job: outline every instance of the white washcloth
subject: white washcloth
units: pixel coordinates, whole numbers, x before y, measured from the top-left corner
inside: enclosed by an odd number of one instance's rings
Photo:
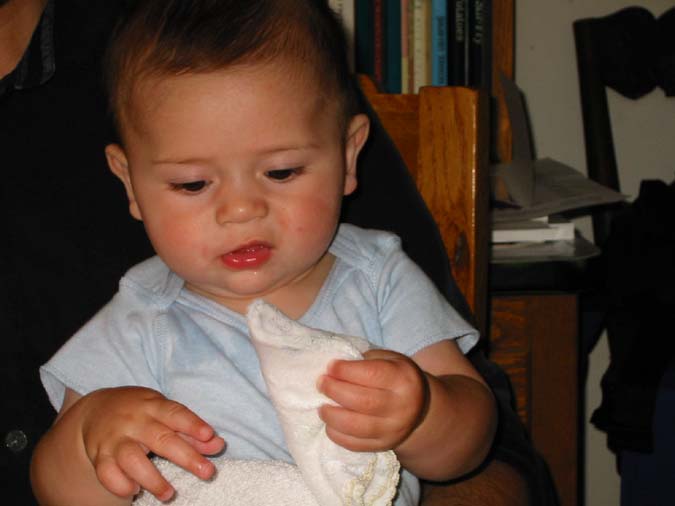
[[[217,473],[210,481],[203,481],[167,460],[163,459],[154,459],[154,463],[162,474],[176,489],[176,495],[167,503],[173,506],[320,506],[304,482],[297,466],[281,461],[245,460],[232,460],[223,456],[212,460],[217,469]],[[133,503],[134,506],[158,506],[164,504],[146,491],[142,491]]]
[[[389,506],[396,492],[400,466],[393,452],[352,452],[337,445],[326,436],[325,425],[318,416],[318,406],[331,401],[316,389],[317,380],[326,370],[328,363],[335,359],[360,359],[369,346],[368,342],[359,338],[334,334],[306,327],[288,318],[273,306],[259,300],[250,305],[247,316],[251,338],[260,359],[262,372],[285,435],[288,448],[297,466],[275,461],[233,461],[222,457],[215,460],[218,475],[206,483],[162,459],[156,464],[178,492],[171,504],[175,506],[325,506]],[[152,495],[143,492],[134,503],[138,506],[147,506],[160,504]]]
[[[360,359],[369,346],[368,342],[359,338],[334,334],[306,327],[288,318],[273,306],[258,299],[248,309],[248,323],[252,340],[258,354],[270,397],[276,408],[286,439],[287,446],[308,486],[321,506],[363,505],[384,506],[390,504],[395,492],[399,477],[399,464],[393,451],[373,453],[350,451],[334,443],[326,436],[324,423],[320,420],[317,409],[330,400],[316,389],[316,381],[325,372],[330,361],[337,359]]]

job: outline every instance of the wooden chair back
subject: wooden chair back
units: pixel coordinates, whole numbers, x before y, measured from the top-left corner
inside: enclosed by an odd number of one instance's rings
[[[573,22],[582,109],[587,169],[589,178],[615,190],[620,191],[617,165],[611,127],[605,80],[598,59],[601,57],[595,32],[600,21],[594,17]],[[603,244],[608,237],[611,224],[612,214],[610,209],[601,208],[593,211],[592,218],[595,244]]]
[[[385,129],[395,144],[412,175],[423,198],[438,226],[451,263],[453,276],[473,312],[482,335],[486,329],[488,248],[487,242],[489,189],[488,170],[488,125],[486,97],[474,89],[458,87],[422,87],[419,94],[380,94],[371,79],[361,76],[361,87]]]
[[[675,25],[675,7],[671,7],[657,18],[645,7],[629,6],[605,16],[580,19],[573,23],[583,123],[588,178],[620,192],[620,184],[606,88],[611,88],[625,97],[636,100],[660,87],[667,97],[675,96],[675,81],[672,77],[672,67],[675,60],[675,46],[670,42]],[[613,216],[627,204],[623,202],[614,205],[596,207],[592,213],[595,244],[602,246],[609,236]]]

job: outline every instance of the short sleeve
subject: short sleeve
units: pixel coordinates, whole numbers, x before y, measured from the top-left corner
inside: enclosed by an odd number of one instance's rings
[[[377,287],[378,310],[380,315],[383,334],[387,340],[387,346],[410,355],[430,345],[445,339],[455,339],[462,353],[467,353],[478,341],[478,333],[448,302],[424,273],[399,247],[394,247],[385,257]]]
[[[158,355],[157,346],[152,338],[158,318],[157,311],[149,311],[141,309],[148,304],[132,293],[120,292],[70,339],[61,348],[40,370],[41,380],[52,404],[56,410],[60,410],[64,397],[65,389],[69,388],[82,395],[102,388],[134,385],[160,390],[156,374]]]

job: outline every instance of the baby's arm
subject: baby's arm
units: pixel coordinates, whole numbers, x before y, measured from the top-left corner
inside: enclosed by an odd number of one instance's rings
[[[64,401],[55,423],[36,446],[31,465],[31,478],[35,494],[41,505],[89,505],[106,506],[129,505],[141,486],[162,500],[167,500],[174,494],[172,486],[164,480],[147,456],[149,452],[165,457],[203,479],[209,478],[214,472],[213,465],[201,454],[214,454],[223,449],[224,441],[215,435],[211,427],[184,406],[169,400],[154,390],[138,387],[121,387],[95,391],[83,397],[68,389]]]
[[[328,436],[338,444],[356,451],[377,451],[394,449],[403,466],[421,478],[432,480],[445,480],[461,476],[478,466],[488,453],[496,429],[497,417],[493,395],[483,380],[453,341],[442,341],[420,351],[410,358],[395,352],[384,350],[373,350],[366,353],[364,361],[335,361],[329,367],[327,373],[320,381],[320,390],[340,406],[323,405],[319,414],[326,424]]]

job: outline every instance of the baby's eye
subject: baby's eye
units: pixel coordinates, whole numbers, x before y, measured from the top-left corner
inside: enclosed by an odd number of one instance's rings
[[[286,169],[279,169],[267,171],[265,174],[268,178],[278,181],[282,181],[290,179],[292,177],[297,175],[301,172],[301,168],[290,168]]]
[[[181,183],[170,183],[170,185],[173,190],[188,193],[198,193],[205,189],[208,185],[208,182],[203,180],[197,181],[192,181]]]

